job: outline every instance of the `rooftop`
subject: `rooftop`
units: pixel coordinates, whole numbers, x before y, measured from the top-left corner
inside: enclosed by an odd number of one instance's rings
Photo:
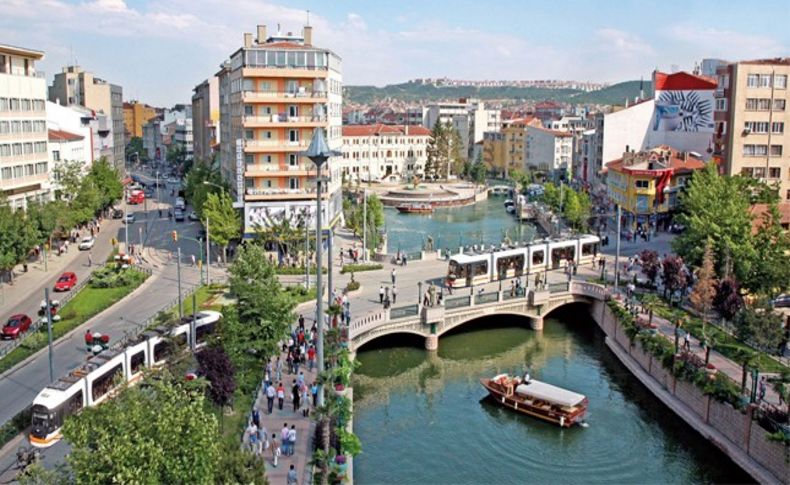
[[[35,59],[40,59],[44,57],[44,52],[42,51],[5,44],[0,43],[0,52],[1,52],[28,57],[31,57]]]
[[[682,152],[666,145],[661,145],[645,151],[637,152],[626,152],[622,158],[606,164],[607,169],[625,173],[640,172],[640,175],[649,175],[658,176],[662,173],[668,171],[675,173],[681,173],[704,168],[705,162],[696,154],[689,152]]]
[[[542,132],[544,132],[552,134],[556,137],[572,137],[572,134],[568,132],[561,131],[544,128],[540,126],[530,126],[530,130],[538,130]]]
[[[752,218],[752,232],[756,233],[763,224],[763,218],[768,212],[769,208],[769,204],[755,204],[750,207],[749,211]],[[780,215],[780,223],[784,228],[788,228],[790,225],[790,202],[776,204]]]
[[[83,140],[84,138],[83,136],[76,134],[60,130],[54,130],[50,129],[48,132],[49,142],[67,142]]]
[[[772,58],[741,61],[737,63],[741,64],[766,65],[779,65],[790,66],[790,57],[786,57],[782,58]]]
[[[342,127],[342,136],[374,136],[391,135],[400,136],[404,135],[423,136],[429,136],[432,132],[425,127],[412,125],[394,125],[375,124],[371,125],[346,125]]]

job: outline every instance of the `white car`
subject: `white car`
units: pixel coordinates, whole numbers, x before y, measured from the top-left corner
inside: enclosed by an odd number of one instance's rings
[[[89,250],[94,246],[95,242],[95,238],[90,236],[87,236],[82,239],[79,244],[79,249],[82,250]]]

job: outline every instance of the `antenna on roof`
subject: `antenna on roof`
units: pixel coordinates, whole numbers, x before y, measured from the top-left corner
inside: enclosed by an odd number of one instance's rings
[[[307,16],[307,20],[306,25],[309,26],[310,24],[310,12],[309,8],[306,12]]]

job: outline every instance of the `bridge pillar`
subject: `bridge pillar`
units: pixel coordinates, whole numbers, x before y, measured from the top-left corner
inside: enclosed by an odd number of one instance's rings
[[[434,351],[438,350],[438,335],[428,335],[425,340],[425,349],[429,351]]]
[[[533,330],[538,331],[542,331],[544,326],[543,317],[532,317],[530,321],[530,325]]]

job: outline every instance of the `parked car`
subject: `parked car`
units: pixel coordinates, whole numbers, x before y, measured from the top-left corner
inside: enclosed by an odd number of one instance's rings
[[[94,246],[95,242],[95,238],[91,236],[85,236],[81,241],[78,246],[80,250],[89,250]]]
[[[32,323],[32,321],[30,317],[24,314],[15,314],[10,317],[2,329],[2,338],[16,339],[26,331],[27,331]]]
[[[124,216],[124,211],[119,209],[114,209],[112,212],[112,218],[115,219],[122,219]]]
[[[188,217],[190,221],[198,221],[199,219],[199,218],[195,211],[193,211],[189,213]]]
[[[54,286],[54,291],[68,291],[72,289],[76,286],[77,282],[77,277],[75,273],[71,272],[65,272],[59,277]]]
[[[167,183],[175,185],[180,183],[180,179],[175,177],[168,177],[167,179]]]
[[[183,222],[185,218],[184,213],[182,210],[177,209],[174,211],[174,215],[175,221],[179,222]]]
[[[186,206],[185,200],[181,197],[177,197],[177,198],[175,202],[175,208],[179,210],[184,210]]]
[[[782,294],[772,301],[774,308],[790,308],[790,294]]]
[[[128,213],[125,218],[125,223],[130,224],[135,222],[135,217],[134,213]]]

